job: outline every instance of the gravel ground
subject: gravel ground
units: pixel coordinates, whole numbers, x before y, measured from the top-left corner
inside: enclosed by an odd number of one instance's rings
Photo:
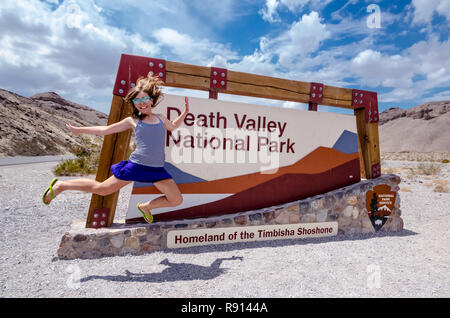
[[[330,238],[269,241],[161,251],[141,256],[128,256],[86,260],[60,261],[55,257],[61,238],[74,219],[86,217],[91,194],[76,192],[64,192],[48,207],[42,204],[41,196],[52,177],[51,169],[56,163],[42,163],[0,167],[0,261],[0,297],[263,297],[450,297],[450,194],[434,192],[429,177],[420,176],[399,185],[407,185],[408,189],[400,192],[402,215],[406,229],[396,233],[379,233],[371,235],[342,235]],[[122,190],[116,214],[116,219],[124,219],[131,190],[130,184]],[[442,164],[439,180],[449,180],[450,164]],[[383,166],[401,167],[415,164],[410,162],[383,161]]]

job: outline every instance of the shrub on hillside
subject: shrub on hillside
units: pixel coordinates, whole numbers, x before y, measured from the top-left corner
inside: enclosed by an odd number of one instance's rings
[[[87,146],[77,146],[72,148],[71,151],[76,157],[75,159],[70,159],[61,161],[53,170],[53,173],[57,176],[66,176],[85,175],[96,174],[97,172],[99,161],[100,159],[101,147],[97,144],[86,142]],[[134,151],[137,145],[133,144],[129,147],[126,159],[128,159],[132,151]]]

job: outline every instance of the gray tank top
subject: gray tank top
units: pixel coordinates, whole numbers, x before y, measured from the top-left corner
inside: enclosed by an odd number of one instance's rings
[[[165,160],[165,128],[161,119],[155,115],[158,119],[160,123],[154,124],[143,123],[140,119],[138,122],[135,129],[136,145],[136,150],[130,155],[129,160],[135,163],[153,167],[163,167]]]

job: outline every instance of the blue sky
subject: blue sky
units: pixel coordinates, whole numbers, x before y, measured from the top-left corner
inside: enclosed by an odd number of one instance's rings
[[[421,0],[395,1],[361,0],[338,1],[334,0],[223,0],[219,1],[199,0],[133,1],[127,0],[1,0],[0,5],[0,87],[27,96],[42,92],[53,91],[70,100],[109,113],[113,85],[121,53],[161,58],[191,64],[222,67],[232,70],[337,86],[377,91],[381,111],[391,107],[408,108],[425,102],[450,99],[450,45],[449,40],[450,0]],[[296,103],[254,99],[221,94],[219,98],[235,101],[252,102],[268,105],[302,109],[306,106]],[[169,93],[203,97],[207,97],[207,93],[177,89],[165,89]],[[325,107],[318,109],[331,110]]]

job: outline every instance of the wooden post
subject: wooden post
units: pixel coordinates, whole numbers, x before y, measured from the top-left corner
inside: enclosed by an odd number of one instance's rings
[[[356,119],[358,138],[359,149],[360,153],[361,171],[361,175],[367,179],[370,179],[374,177],[373,170],[374,165],[379,164],[381,161],[379,145],[379,140],[378,123],[366,123],[365,113],[365,109],[355,109],[354,112]]]
[[[100,156],[99,164],[95,181],[102,182],[109,178],[112,174],[110,170],[111,165],[126,159],[128,149],[131,136],[131,129],[118,134],[114,134],[105,136]],[[86,227],[92,227],[92,220],[95,209],[109,209],[107,225],[108,227],[112,225],[114,217],[119,191],[105,197],[95,194],[92,195],[90,206],[86,223]],[[125,103],[122,97],[113,95],[110,112],[108,120],[108,125],[114,124],[131,115],[132,109],[129,105]]]

